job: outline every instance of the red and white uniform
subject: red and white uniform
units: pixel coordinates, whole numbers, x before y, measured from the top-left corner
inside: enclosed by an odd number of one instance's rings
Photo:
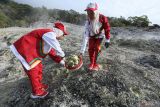
[[[61,48],[59,43],[57,39],[56,38],[56,33],[52,31],[54,30],[48,29],[37,29],[23,36],[12,45],[10,47],[15,56],[17,57],[25,68],[26,70],[30,70],[31,69],[30,65],[34,63],[34,61],[44,58],[48,55],[54,60],[59,63],[61,59],[61,57],[64,57],[65,55]],[[56,56],[55,55],[59,56],[59,58],[56,58],[56,60],[51,56]]]
[[[48,54],[55,62],[59,63],[64,64],[63,58],[65,55],[61,48],[59,43],[57,39],[56,40],[57,33],[54,31],[50,29],[36,29],[38,30],[34,30],[23,36],[12,45],[10,47],[11,50],[18,59],[19,59],[23,66],[30,80],[32,87],[33,94],[40,95],[44,93],[44,90],[42,90],[43,85],[42,82],[42,64],[41,60],[47,56]],[[37,61],[39,61],[40,62],[35,65],[37,66],[31,67],[31,66]],[[57,30],[58,31],[62,33],[63,36],[63,32],[61,30]],[[56,27],[55,29],[56,31]]]
[[[98,37],[97,37],[94,39],[103,38],[105,37],[106,38],[105,42],[110,42],[110,26],[108,20],[109,19],[105,16],[101,14],[99,14],[99,21],[96,26],[97,26],[99,30],[102,30]],[[85,54],[84,53],[86,48],[86,46],[90,38],[93,38],[91,37],[95,35],[95,32],[94,34],[93,29],[91,25],[89,20],[87,20],[85,24],[85,34],[84,32],[83,39],[81,49],[81,53]]]
[[[98,55],[101,51],[101,44],[104,37],[106,38],[105,42],[110,42],[110,27],[107,17],[101,14],[99,14],[98,9],[98,7],[96,3],[89,3],[86,9],[84,10],[87,11],[88,16],[88,20],[86,21],[85,28],[85,32],[83,38],[82,46],[81,47],[81,51],[79,51],[83,54],[84,54],[88,40],[89,42],[89,46],[88,50],[90,59],[90,63],[89,68],[91,70],[95,70],[97,71],[100,67],[99,68],[99,64],[96,63]],[[94,19],[93,17],[94,14]]]

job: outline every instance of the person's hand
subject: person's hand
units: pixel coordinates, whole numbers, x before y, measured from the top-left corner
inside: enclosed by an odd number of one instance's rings
[[[83,56],[82,52],[81,54],[80,52],[79,57],[82,58]]]
[[[105,47],[108,48],[110,44],[110,42],[105,42]]]
[[[60,63],[64,68],[65,66],[65,59],[63,58],[60,62]]]

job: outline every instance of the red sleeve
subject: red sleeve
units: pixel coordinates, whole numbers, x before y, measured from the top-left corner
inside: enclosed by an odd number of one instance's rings
[[[56,55],[56,53],[54,49],[51,49],[48,55],[52,58],[52,60],[56,62],[56,63],[60,63],[60,62],[63,58],[60,56]]]
[[[108,21],[108,18],[107,17],[102,15],[101,18],[102,16],[102,25],[105,32],[105,35],[106,39],[110,39],[110,25]]]

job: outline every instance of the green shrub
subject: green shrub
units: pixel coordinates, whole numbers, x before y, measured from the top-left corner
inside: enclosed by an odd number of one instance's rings
[[[8,27],[10,20],[4,13],[0,11],[0,27]]]
[[[49,21],[53,21],[58,20],[80,25],[84,25],[86,18],[86,14],[82,14],[77,12],[73,10],[68,10],[70,11],[65,10],[53,9],[47,9],[46,7],[38,8],[34,8],[28,5],[24,4],[20,4],[15,2],[11,0],[0,0],[0,27],[17,26],[27,26],[32,23],[38,21],[42,21],[45,23]],[[148,26],[150,22],[147,16],[145,15],[139,17],[138,16],[132,17],[130,17],[126,19],[123,17],[122,16],[118,18],[114,17],[109,17],[109,22],[112,27],[124,27],[131,26],[142,27],[146,27]]]

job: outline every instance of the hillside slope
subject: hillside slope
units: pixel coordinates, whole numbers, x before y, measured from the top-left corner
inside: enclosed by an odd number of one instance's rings
[[[104,47],[101,55],[98,60],[102,65],[103,69],[97,72],[88,73],[87,66],[89,60],[87,52],[84,57],[84,63],[83,67],[79,70],[74,72],[70,72],[66,78],[65,72],[65,68],[61,67],[57,64],[52,61],[49,57],[45,58],[43,62],[44,66],[43,73],[44,71],[44,82],[49,84],[50,88],[49,89],[50,94],[44,99],[39,99],[33,100],[29,97],[31,92],[30,85],[28,79],[24,73],[20,64],[16,59],[10,52],[6,47],[12,43],[25,33],[32,30],[34,28],[8,28],[4,29],[0,29],[0,72],[0,106],[4,107],[72,107],[160,107],[160,40],[160,29],[154,30],[131,28],[112,28],[111,35],[112,33],[111,44],[110,49],[105,49]],[[66,54],[66,55],[78,53],[80,48],[83,30],[84,27],[65,23],[71,32],[70,36],[66,37],[64,41],[61,41],[61,45]]]

